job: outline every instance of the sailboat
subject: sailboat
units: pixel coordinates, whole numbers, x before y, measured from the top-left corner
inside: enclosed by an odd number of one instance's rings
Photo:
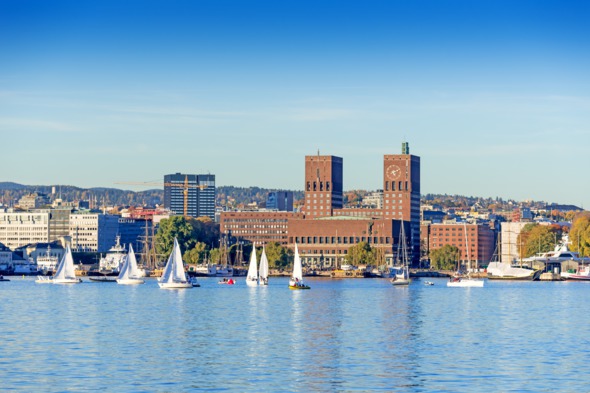
[[[75,276],[75,268],[73,258],[70,247],[66,246],[66,251],[56,269],[56,272],[51,281],[54,284],[77,284],[83,281]]]
[[[137,264],[137,261],[135,255],[132,245],[130,243],[129,250],[127,256],[124,261],[121,271],[116,281],[119,284],[124,285],[128,285],[143,284],[145,281],[139,277],[141,277]]]
[[[257,286],[258,284],[258,279],[257,262],[255,245],[253,243],[251,256],[248,270],[246,280],[246,284],[249,286]]]
[[[302,289],[310,289],[310,287],[303,283],[302,265],[298,250],[297,244],[295,242],[295,255],[294,260],[293,273],[291,278],[289,282],[289,289],[297,290]]]
[[[169,289],[190,288],[194,286],[200,286],[195,282],[188,281],[184,268],[181,251],[177,239],[175,238],[172,252],[169,257],[161,277],[159,278],[158,283],[159,287],[163,289]]]
[[[457,275],[451,277],[449,282],[447,282],[447,287],[484,287],[484,281],[480,279],[477,279],[470,277],[471,262],[470,258],[469,249],[469,245],[467,233],[467,229],[466,224],[464,224],[465,240],[466,248],[467,252],[468,266],[468,270],[467,275],[463,275],[459,273],[459,261],[458,264],[458,268]]]
[[[401,265],[394,266],[392,272],[393,276],[390,281],[392,285],[397,286],[405,285],[409,285],[411,281],[409,275],[408,260],[408,256],[406,240],[404,226],[402,221],[401,225],[399,241],[398,240],[397,259],[399,265],[400,259],[400,251],[401,253]]]
[[[265,248],[263,244],[262,256],[261,254],[261,256],[259,268],[259,284],[262,285],[268,285],[268,277],[269,271],[268,260],[265,252]]]

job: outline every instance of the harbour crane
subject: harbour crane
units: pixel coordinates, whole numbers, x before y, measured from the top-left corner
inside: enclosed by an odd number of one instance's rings
[[[115,184],[120,184],[142,186],[149,186],[172,187],[180,187],[183,189],[184,203],[184,218],[188,217],[188,193],[189,189],[194,188],[203,189],[207,188],[207,185],[196,185],[188,183],[188,176],[185,176],[184,183],[178,183],[166,182],[162,183],[158,182],[115,182]]]

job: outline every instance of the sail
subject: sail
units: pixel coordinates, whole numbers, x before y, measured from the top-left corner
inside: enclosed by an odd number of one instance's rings
[[[257,264],[256,252],[255,245],[253,244],[251,256],[247,275],[247,279],[250,280],[254,281],[258,279]]]
[[[123,267],[122,265],[121,270],[117,278],[119,280],[124,280],[129,278],[129,256],[128,256],[124,258]]]
[[[128,253],[124,259],[124,262],[120,273],[118,277],[119,280],[123,280],[131,278],[135,278],[139,277],[136,258],[132,245],[130,243]]]
[[[264,245],[263,247],[262,254],[261,256],[259,270],[259,276],[262,281],[265,281],[268,277],[269,269],[268,264],[268,260],[266,255]]]
[[[160,282],[166,283],[177,282],[187,282],[183,264],[181,252],[176,237],[174,241],[174,246],[161,277]]]
[[[302,266],[301,261],[298,250],[297,244],[295,242],[295,255],[294,260],[293,275],[292,277],[297,279],[301,281],[303,276],[302,271]]]
[[[60,262],[58,266],[55,274],[53,278],[59,280],[66,279],[75,279],[75,268],[73,259],[70,247],[66,246],[66,251]]]
[[[138,267],[137,266],[137,262],[135,254],[131,244],[129,244],[129,251],[126,260],[128,267],[128,277],[131,278],[137,278],[140,276]]]

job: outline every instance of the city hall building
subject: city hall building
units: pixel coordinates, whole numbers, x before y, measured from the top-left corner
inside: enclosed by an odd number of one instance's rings
[[[396,254],[400,239],[401,228],[403,224],[407,244],[413,263],[418,263],[420,254],[420,158],[409,154],[409,147],[406,142],[402,146],[402,154],[385,155],[383,159],[383,207],[376,209],[344,209],[343,182],[343,161],[342,157],[317,155],[305,157],[304,205],[300,212],[222,212],[220,218],[220,232],[254,242],[258,246],[275,240],[291,249],[297,243],[304,265],[321,267],[337,267],[342,264],[349,248],[361,242],[366,242],[376,249],[385,263],[391,263]]]

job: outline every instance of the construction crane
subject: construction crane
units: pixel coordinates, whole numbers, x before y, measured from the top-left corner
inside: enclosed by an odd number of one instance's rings
[[[135,185],[139,186],[143,186],[178,187],[183,187],[184,205],[184,218],[188,217],[188,190],[191,188],[205,189],[208,185],[194,185],[188,183],[188,175],[184,178],[184,183],[176,183],[166,182],[162,183],[158,182],[115,182],[115,184]]]

